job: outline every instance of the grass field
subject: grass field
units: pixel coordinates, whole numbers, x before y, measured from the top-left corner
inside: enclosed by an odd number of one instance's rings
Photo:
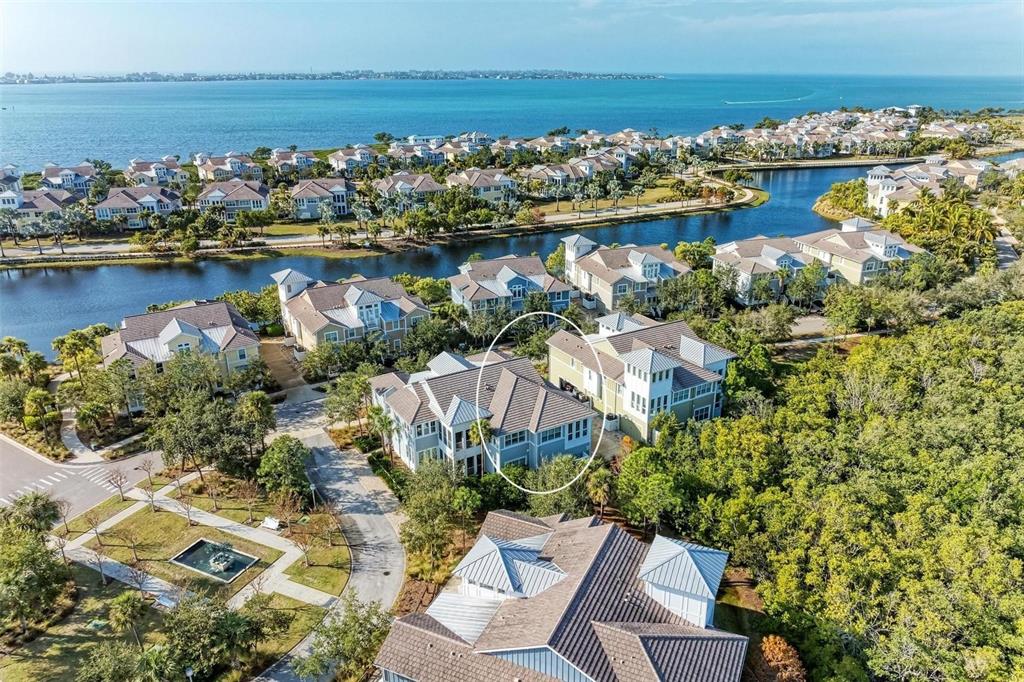
[[[115,494],[87,512],[69,521],[66,530],[63,524],[59,525],[55,530],[55,534],[65,537],[70,540],[74,539],[84,533],[91,532],[91,525],[86,519],[86,513],[93,517],[99,522],[102,522],[134,504],[136,500],[128,499],[121,501],[119,496]]]
[[[152,575],[194,592],[203,592],[226,600],[252,580],[281,556],[282,552],[207,526],[189,526],[184,517],[169,511],[153,512],[146,507],[102,534],[103,546],[94,538],[87,543],[88,547],[122,563],[132,564],[134,559],[129,543],[117,535],[126,532],[135,534],[140,567]],[[242,573],[230,583],[226,584],[179,565],[170,563],[170,559],[201,538],[229,545],[239,551],[258,557],[259,561]]]
[[[91,650],[101,642],[115,640],[134,643],[131,633],[115,634],[106,624],[108,603],[120,593],[131,588],[114,580],[106,586],[101,586],[99,573],[78,565],[73,567],[74,578],[79,590],[78,604],[70,614],[38,637],[0,660],[0,679],[4,682],[73,682],[79,667]],[[160,642],[164,638],[159,631],[161,616],[157,610],[150,608],[138,628],[146,646]]]
[[[640,205],[658,203],[659,201],[674,200],[671,188],[674,178],[661,178],[656,187],[645,190],[639,201]],[[535,202],[534,206],[542,210],[546,215],[565,214],[574,214],[578,212],[573,210],[571,199],[564,199],[557,203],[559,210],[555,211],[556,201],[549,201]],[[635,211],[636,199],[627,193],[619,202],[620,212],[624,214]],[[593,205],[590,199],[584,199],[582,206],[582,211],[584,218],[589,210],[593,214]],[[606,198],[597,201],[597,209],[612,208],[613,202]]]

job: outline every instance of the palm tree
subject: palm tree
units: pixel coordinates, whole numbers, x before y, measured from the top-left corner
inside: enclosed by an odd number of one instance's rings
[[[586,486],[588,496],[593,503],[599,505],[599,519],[603,520],[603,514],[606,506],[609,502],[611,497],[613,480],[614,477],[611,471],[605,467],[601,467],[591,472],[587,479]]]
[[[22,223],[19,230],[23,237],[27,239],[34,239],[37,245],[38,254],[42,256],[41,237],[47,234],[46,230],[43,225],[39,220],[33,219]]]
[[[597,200],[603,196],[603,190],[600,185],[600,184],[595,181],[590,183],[587,188],[587,194],[592,202],[592,208],[596,217],[597,211]]]
[[[145,650],[138,632],[137,626],[146,610],[147,606],[140,593],[134,590],[129,590],[123,592],[112,600],[108,612],[109,623],[112,629],[119,634],[130,630],[140,650]]]
[[[6,353],[10,353],[16,356],[20,359],[24,357],[29,351],[29,345],[27,341],[11,336],[5,336],[0,342],[0,352]]]
[[[10,520],[22,527],[40,532],[48,532],[60,519],[60,508],[57,502],[48,495],[37,491],[31,491],[15,498],[11,506],[3,511],[2,518]]]
[[[560,204],[560,200],[566,197],[569,192],[565,186],[558,184],[553,187],[550,193],[554,198],[556,202],[555,213],[559,212]]]
[[[395,426],[394,420],[378,405],[373,405],[368,408],[367,413],[369,423],[371,431],[377,434],[389,455],[389,459],[394,462],[394,449],[391,442],[391,437],[394,432]]]
[[[469,439],[471,444],[479,447],[483,447],[485,443],[490,443],[493,437],[493,429],[488,419],[479,419],[471,424],[469,432]],[[491,454],[500,469],[500,455],[495,451]]]
[[[645,194],[645,189],[641,184],[636,184],[631,187],[629,191],[630,195],[634,197],[635,201],[635,210],[638,214],[639,210],[639,204],[640,198]]]
[[[17,214],[15,210],[10,208],[0,209],[0,257],[5,257],[2,240],[8,236],[13,236],[15,239],[15,245],[17,245],[16,241],[17,237]]]

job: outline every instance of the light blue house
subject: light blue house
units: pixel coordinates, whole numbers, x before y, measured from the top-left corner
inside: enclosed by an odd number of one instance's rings
[[[390,442],[404,462],[415,471],[424,460],[442,458],[456,465],[468,476],[496,471],[495,464],[535,468],[547,458],[561,454],[589,455],[595,413],[589,406],[545,382],[528,359],[492,355],[492,362],[482,367],[482,358],[472,359],[445,352],[432,359],[425,371],[410,375],[399,372],[384,374],[371,380],[373,402],[385,409],[396,425]],[[473,443],[470,434],[473,425],[479,418],[490,422],[492,437],[485,453],[482,447]],[[480,404],[475,403],[479,378]]]
[[[521,311],[527,295],[533,292],[542,292],[548,296],[550,308],[553,312],[560,312],[568,307],[572,290],[570,286],[548,273],[540,257],[507,255],[499,258],[465,263],[459,268],[460,274],[448,278],[451,288],[451,299],[469,312],[492,311],[500,307],[506,307],[515,312]]]

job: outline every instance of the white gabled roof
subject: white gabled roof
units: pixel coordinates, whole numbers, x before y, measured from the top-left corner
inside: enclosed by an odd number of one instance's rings
[[[158,339],[161,344],[166,344],[176,337],[183,334],[201,339],[204,334],[195,326],[182,321],[177,318],[173,318],[158,335]]]
[[[681,366],[681,363],[674,359],[649,348],[640,348],[620,355],[619,359],[623,364],[636,367],[643,371],[650,372],[657,372],[671,369]]]
[[[652,584],[678,591],[714,599],[727,563],[728,553],[687,542],[658,535],[656,536],[638,573],[639,578]]]
[[[502,590],[511,596],[533,597],[563,579],[567,574],[553,563],[539,558],[540,549],[535,542],[523,543],[490,538],[484,534],[454,570],[452,574],[476,584]],[[542,535],[537,538],[546,541],[548,535]]]
[[[494,415],[486,408],[482,406],[478,409],[476,405],[455,395],[452,400],[442,419],[442,423],[448,426],[474,422],[478,419],[488,419]]]
[[[293,269],[288,268],[271,274],[271,278],[279,285],[285,284],[302,283],[310,282],[314,280],[305,274]]]
[[[431,376],[439,376],[473,368],[475,365],[467,360],[463,356],[447,351],[443,351],[428,362],[427,366],[431,372]]]

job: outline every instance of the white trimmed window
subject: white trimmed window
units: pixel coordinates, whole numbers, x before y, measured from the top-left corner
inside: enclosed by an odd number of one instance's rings
[[[558,440],[562,437],[562,427],[560,426],[542,431],[539,435],[539,443],[544,444]]]
[[[567,440],[571,441],[580,439],[589,435],[589,420],[585,419],[571,422],[567,425]]]
[[[696,421],[701,421],[709,419],[711,415],[711,406],[703,406],[695,410],[693,414],[693,419]]]
[[[337,342],[339,339],[339,335],[338,331],[329,331],[324,333],[324,338],[325,342]]]
[[[425,461],[434,460],[439,458],[439,450],[435,447],[422,450],[417,452],[417,459],[418,463],[422,463]]]
[[[437,428],[438,424],[435,420],[430,422],[420,423],[416,425],[415,430],[417,438],[418,437],[437,433]]]
[[[697,386],[693,389],[695,397],[705,395],[711,393],[713,389],[713,385],[710,381]]]
[[[519,444],[525,442],[526,438],[526,431],[522,430],[514,433],[507,434],[502,438],[503,447],[507,447]]]

